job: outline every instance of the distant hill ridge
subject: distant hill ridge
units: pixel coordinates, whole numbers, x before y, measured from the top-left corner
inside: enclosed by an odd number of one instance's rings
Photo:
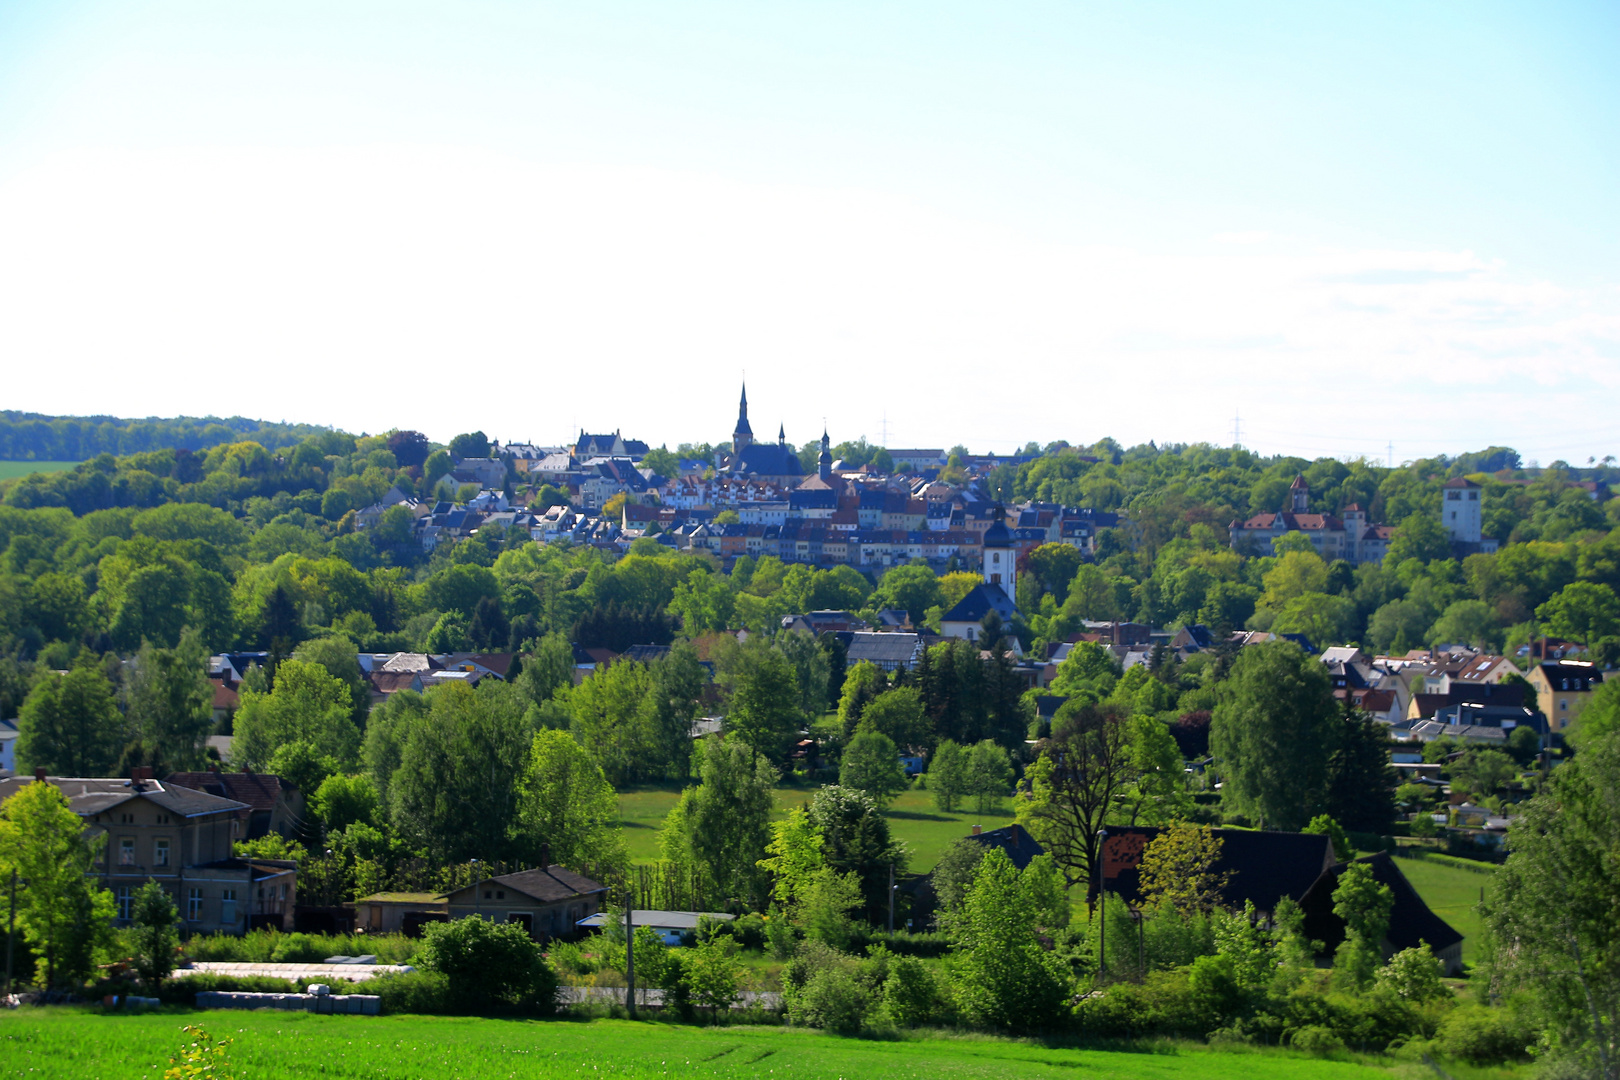
[[[253,440],[269,450],[293,446],[309,436],[334,430],[320,425],[277,423],[237,416],[229,417],[121,418],[109,416],[56,416],[12,410],[0,410],[0,461],[84,461],[103,453],[123,455],[175,448],[197,451],[228,443]]]

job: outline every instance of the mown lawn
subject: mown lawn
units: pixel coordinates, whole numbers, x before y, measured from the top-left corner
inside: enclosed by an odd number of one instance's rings
[[[988,830],[1011,823],[1010,800],[1000,800],[992,810],[981,817],[970,807],[958,807],[956,812],[947,815],[935,809],[930,793],[915,789],[899,795],[886,812],[894,838],[905,841],[911,853],[910,868],[914,873],[930,871],[946,847],[953,841],[969,834],[974,823]],[[624,789],[619,795],[620,814],[629,855],[636,862],[651,862],[658,858],[657,836],[665,817],[678,799],[681,788],[672,784]],[[784,816],[791,808],[807,803],[814,793],[813,786],[781,786],[776,791],[777,817]]]
[[[106,1015],[91,1009],[27,1009],[0,1015],[0,1077],[73,1077],[77,1080],[157,1080],[184,1039],[180,1025],[200,1022],[213,1034],[237,1040],[228,1050],[240,1076],[276,1080],[317,1076],[377,1080],[477,1080],[572,1076],[598,1078],[765,1077],[837,1080],[860,1077],[968,1080],[972,1078],[1085,1077],[1089,1080],[1368,1080],[1391,1077],[1389,1070],[1355,1062],[1312,1059],[1283,1052],[1235,1052],[1172,1044],[1149,1052],[1114,1052],[1048,1047],[1038,1043],[979,1037],[920,1036],[894,1040],[852,1039],[777,1026],[704,1028],[622,1020],[519,1021],[409,1016],[370,1018],[260,1012],[169,1012],[141,1015]]]
[[[1493,870],[1486,864],[1479,864],[1483,872],[1423,859],[1401,858],[1396,863],[1427,905],[1438,915],[1464,935],[1462,959],[1470,964],[1478,958],[1478,938],[1482,931],[1482,923],[1476,907],[1480,899],[1481,889],[1489,884]]]
[[[81,463],[74,461],[0,461],[0,480],[10,479],[24,476],[34,473],[49,473],[71,469]]]

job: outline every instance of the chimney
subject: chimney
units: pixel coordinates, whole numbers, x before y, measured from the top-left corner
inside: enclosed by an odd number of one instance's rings
[[[47,770],[43,767],[37,767],[34,771],[34,778],[36,782],[46,782],[47,778]]]
[[[139,781],[149,781],[153,779],[153,769],[149,766],[134,766],[131,771],[131,779]]]
[[[978,836],[982,834],[982,827],[978,824],[974,824],[972,827],[972,831],[971,835]]]
[[[549,844],[543,842],[541,846],[540,855],[540,867],[543,869],[549,868],[551,864],[551,856]]]

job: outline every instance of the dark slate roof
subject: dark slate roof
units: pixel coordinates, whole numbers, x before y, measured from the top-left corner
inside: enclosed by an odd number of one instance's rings
[[[163,786],[184,788],[243,803],[257,812],[273,810],[284,788],[281,780],[274,774],[202,771],[173,773],[164,779]]]
[[[1035,857],[1046,853],[1043,848],[1019,823],[968,836],[968,840],[990,847],[997,847],[1004,851],[1015,866],[1020,870],[1025,869]]]
[[[1416,947],[1422,940],[1434,951],[1442,950],[1462,940],[1463,936],[1428,907],[1386,851],[1355,860],[1372,866],[1374,879],[1390,888],[1393,900],[1387,939],[1396,950]],[[1331,954],[1344,939],[1344,922],[1333,911],[1332,895],[1346,866],[1340,864],[1324,871],[1300,901],[1305,917],[1305,931],[1308,938],[1322,942],[1326,953]]]
[[[452,897],[459,893],[491,884],[518,891],[546,903],[565,901],[582,896],[606,892],[606,886],[554,864],[546,869],[537,868],[487,879],[445,894]]]
[[[996,610],[1005,622],[1010,622],[1017,616],[1016,607],[1003,590],[983,584],[976,586],[955,606],[941,617],[941,622],[980,622],[989,611]]]
[[[803,469],[796,452],[786,444],[760,443],[751,443],[733,457],[729,472],[745,474],[791,476],[803,475]]]
[[[664,645],[632,645],[622,654],[625,659],[636,662],[647,664],[668,656],[671,650],[670,646]]]
[[[1012,536],[1008,529],[1002,516],[998,514],[993,523],[984,532],[982,538],[982,546],[987,548],[998,547],[1004,548],[1012,545]]]
[[[866,660],[878,664],[890,663],[909,664],[916,653],[920,638],[917,634],[885,632],[849,632],[848,637],[846,662],[850,665]]]
[[[1060,695],[1043,695],[1036,696],[1036,707],[1038,719],[1051,720],[1057,711],[1068,701],[1068,697]]]
[[[812,489],[801,487],[788,492],[788,502],[791,510],[798,511],[810,509],[836,509],[838,501],[837,492],[829,488]]]
[[[1222,854],[1214,870],[1233,874],[1222,896],[1226,905],[1239,910],[1247,900],[1253,902],[1258,910],[1270,913],[1283,896],[1299,901],[1334,860],[1331,841],[1326,835],[1251,831],[1234,829],[1213,829],[1214,835],[1222,840]],[[1109,881],[1108,888],[1130,903],[1139,902],[1138,871],[1134,866]],[[1158,827],[1110,826],[1109,836],[1139,832],[1150,841],[1162,831]]]

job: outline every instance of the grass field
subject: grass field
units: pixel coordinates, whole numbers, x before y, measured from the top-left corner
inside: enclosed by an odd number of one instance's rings
[[[0,480],[16,478],[38,472],[49,473],[70,469],[80,463],[72,461],[0,461]]]
[[[1281,1052],[1231,1052],[1186,1045],[1166,1046],[1150,1052],[1111,1052],[1048,1047],[1037,1043],[988,1038],[918,1037],[892,1040],[852,1039],[775,1026],[702,1028],[620,1020],[518,1021],[407,1016],[372,1018],[260,1012],[169,1012],[141,1015],[105,1015],[94,1009],[27,1009],[0,1015],[0,1077],[73,1077],[79,1080],[157,1080],[184,1039],[180,1026],[200,1022],[214,1035],[237,1040],[228,1050],[240,1076],[271,1080],[318,1076],[378,1080],[442,1080],[576,1076],[593,1078],[762,1077],[840,1080],[858,1077],[952,1079],[1085,1076],[1089,1080],[1389,1080],[1391,1071],[1373,1065],[1313,1059]]]
[[[1009,800],[1003,800],[982,818],[969,808],[947,815],[935,809],[929,792],[914,790],[902,793],[886,811],[893,837],[906,843],[911,853],[910,868],[914,873],[930,871],[945,848],[955,840],[969,834],[973,824],[982,824],[986,830],[1011,823]],[[664,819],[679,797],[680,789],[675,784],[624,789],[618,798],[627,847],[633,861],[648,862],[658,859],[657,836]],[[813,795],[814,788],[786,785],[776,790],[777,816],[785,816],[789,809],[807,802]]]
[[[1420,859],[1403,858],[1398,860],[1397,865],[1429,907],[1464,936],[1462,959],[1471,964],[1478,956],[1477,943],[1483,927],[1475,905],[1479,902],[1481,888],[1489,884],[1491,871],[1487,864],[1479,864],[1481,871]]]

